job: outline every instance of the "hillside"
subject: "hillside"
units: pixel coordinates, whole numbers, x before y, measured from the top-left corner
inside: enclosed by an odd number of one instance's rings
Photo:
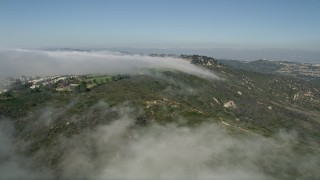
[[[57,81],[55,85],[30,89],[32,84],[17,83],[12,85],[10,90],[0,94],[0,114],[3,121],[11,121],[16,130],[13,134],[18,153],[34,159],[36,166],[43,166],[53,172],[53,177],[58,179],[74,176],[72,167],[68,166],[71,170],[66,173],[64,168],[66,154],[71,148],[79,147],[68,141],[81,139],[82,135],[92,131],[98,131],[101,126],[110,126],[121,119],[133,119],[134,123],[128,127],[129,135],[125,133],[125,137],[119,136],[127,142],[133,137],[138,136],[141,129],[154,128],[155,124],[161,127],[169,127],[174,126],[194,129],[201,128],[205,124],[213,124],[220,129],[225,129],[227,136],[238,138],[238,142],[256,141],[260,144],[249,144],[250,148],[262,147],[256,153],[263,157],[249,156],[250,164],[256,165],[257,172],[262,172],[267,178],[284,179],[317,179],[320,175],[315,169],[320,168],[320,85],[292,76],[284,76],[273,72],[282,67],[278,64],[263,62],[263,67],[254,63],[248,68],[237,68],[209,57],[183,55],[182,58],[197,66],[207,69],[215,73],[221,79],[211,79],[169,69],[152,69],[145,73],[137,75],[92,75],[66,81]],[[231,159],[223,160],[216,157],[216,161],[222,163],[211,167],[218,166],[225,163],[229,165],[237,161],[243,162],[247,155],[241,154],[233,154]],[[102,150],[88,142],[84,141],[82,146],[91,146],[88,159],[95,162]],[[110,152],[117,151],[121,154],[121,146],[116,143],[106,144],[115,147],[105,150]],[[266,147],[256,139],[270,140],[272,145]],[[246,151],[242,144],[233,149],[229,149],[231,154],[233,150]],[[306,153],[313,158],[311,167],[305,157]],[[266,73],[260,73],[259,69],[267,66]],[[279,138],[279,133],[282,138],[283,133],[291,137],[287,139]],[[76,84],[74,89],[69,84]],[[157,137],[164,137],[161,133]],[[104,143],[114,142],[110,140]]]

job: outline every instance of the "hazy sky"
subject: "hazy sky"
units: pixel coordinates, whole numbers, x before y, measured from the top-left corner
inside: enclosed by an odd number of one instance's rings
[[[217,1],[211,0],[107,0],[0,0],[0,47],[71,47],[94,48],[123,47],[148,48],[229,48],[240,49],[273,48],[300,49],[316,51],[320,52],[320,0],[223,0]]]

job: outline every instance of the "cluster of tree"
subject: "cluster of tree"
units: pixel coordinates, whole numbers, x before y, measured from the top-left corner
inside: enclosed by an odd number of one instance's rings
[[[122,79],[126,79],[129,78],[129,75],[122,75],[118,74],[120,75],[115,75],[111,77],[112,82],[113,81],[117,81]]]
[[[149,56],[156,57],[175,57],[178,55],[172,54],[149,54]]]
[[[180,57],[180,58],[188,60],[190,60],[191,63],[197,65],[213,65],[218,64],[218,61],[211,57],[206,56],[194,55],[185,55],[181,54]]]

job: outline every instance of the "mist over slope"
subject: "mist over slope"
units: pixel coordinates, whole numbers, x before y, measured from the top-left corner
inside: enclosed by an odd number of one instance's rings
[[[109,113],[117,115],[113,118],[104,119],[109,123],[97,125],[91,128],[86,128],[79,133],[71,136],[61,134],[55,138],[54,143],[48,148],[42,147],[33,153],[33,158],[24,157],[15,153],[17,149],[23,150],[34,143],[35,139],[24,138],[34,131],[41,131],[45,134],[56,128],[57,120],[66,115],[69,106],[57,108],[45,108],[26,118],[30,126],[25,128],[16,144],[12,136],[15,130],[7,120],[1,120],[0,132],[1,144],[5,144],[0,151],[1,162],[0,171],[9,173],[2,173],[0,177],[5,179],[14,178],[79,179],[210,179],[278,179],[275,177],[290,178],[292,174],[301,175],[303,179],[320,175],[317,171],[318,155],[311,153],[302,156],[294,151],[294,147],[297,142],[297,132],[280,131],[268,138],[258,135],[234,133],[217,123],[203,123],[193,128],[183,125],[183,119],[178,123],[168,124],[164,126],[157,123],[152,122],[146,126],[136,126],[136,107],[126,104],[111,107],[106,103],[101,101],[82,113],[66,120],[60,126],[65,128],[79,124],[84,120],[80,117],[85,117],[89,120],[93,121],[106,118]],[[38,167],[39,160],[50,160],[51,156],[59,154],[59,162],[53,166],[55,171]],[[283,172],[286,176],[280,176]]]
[[[16,142],[16,130],[12,123],[9,119],[0,118],[0,141],[1,145],[0,150],[0,179],[51,179],[52,175],[49,169],[43,168],[36,166],[34,160],[29,156],[24,156],[16,151],[22,147],[17,146]]]

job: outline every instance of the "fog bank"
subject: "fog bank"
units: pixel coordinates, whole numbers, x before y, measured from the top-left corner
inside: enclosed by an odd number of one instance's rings
[[[139,55],[131,55],[107,51],[55,51],[37,50],[15,49],[0,49],[0,76],[19,76],[23,75],[30,76],[57,75],[72,74],[77,75],[93,73],[112,74],[140,74],[143,70],[153,68],[162,68],[175,70],[194,75],[200,76],[205,78],[218,79],[216,75],[209,71],[191,64],[188,61],[177,58],[167,57],[154,57]]]

